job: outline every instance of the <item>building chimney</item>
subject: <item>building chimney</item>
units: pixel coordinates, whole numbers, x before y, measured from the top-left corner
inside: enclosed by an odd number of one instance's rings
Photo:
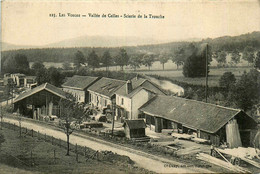
[[[137,73],[136,75],[136,79],[137,81],[139,77]]]
[[[126,86],[126,92],[127,94],[131,93],[133,89],[132,88],[132,82],[129,80],[128,79]]]

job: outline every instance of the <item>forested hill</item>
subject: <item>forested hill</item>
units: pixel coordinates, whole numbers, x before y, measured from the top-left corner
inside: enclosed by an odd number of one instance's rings
[[[109,50],[112,57],[116,56],[119,51],[119,47],[105,48],[107,47],[95,47],[97,48],[89,47],[74,47],[72,48],[41,48],[23,49],[7,51],[2,51],[2,62],[6,58],[12,56],[16,54],[23,54],[28,57],[28,61],[32,62],[36,61],[53,62],[63,62],[65,61],[72,62],[76,52],[79,50],[86,56],[89,54],[92,49],[94,49],[98,56],[102,56],[105,50]],[[246,46],[252,46],[256,50],[260,50],[260,31],[256,31],[258,32],[254,32],[237,36],[226,36],[213,39],[204,39],[198,42],[194,42],[195,46],[206,42],[211,46],[213,51],[222,50],[229,52],[235,50],[233,49],[238,49],[238,51],[242,52]],[[137,46],[132,46],[124,47],[129,55],[141,54],[145,54],[150,53],[157,55],[162,54],[173,54],[178,47],[184,47],[188,46],[191,42],[172,42],[170,43],[160,44]]]

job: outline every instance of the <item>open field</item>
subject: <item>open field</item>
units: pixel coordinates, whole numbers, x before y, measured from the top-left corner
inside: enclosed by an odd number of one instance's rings
[[[182,73],[182,69],[178,69],[180,70],[174,70],[156,71],[137,71],[138,73],[148,75],[156,75],[169,78],[173,80],[176,80],[181,82],[185,82],[190,84],[199,85],[205,85],[205,79],[204,77],[200,78],[188,78],[184,77]],[[244,71],[249,72],[251,68],[247,67],[238,67],[236,68],[210,68],[210,71],[208,79],[208,83],[209,87],[211,87],[218,86],[220,77],[226,72],[232,72],[236,77],[238,79],[240,78]]]
[[[117,155],[109,156],[109,159],[91,158],[87,161],[84,155],[80,154],[78,156],[78,163],[76,160],[76,154],[71,151],[70,156],[66,156],[66,148],[58,145],[54,145],[50,142],[45,142],[44,139],[41,139],[37,136],[31,137],[30,134],[22,134],[22,137],[19,136],[19,129],[17,126],[15,132],[11,127],[7,128],[6,125],[0,132],[1,136],[0,141],[4,138],[4,142],[1,144],[0,159],[0,167],[1,165],[0,173],[134,173],[138,172],[145,173],[140,168],[133,166],[135,164],[130,160],[125,160],[130,158]],[[88,150],[88,152],[92,154],[94,150]]]

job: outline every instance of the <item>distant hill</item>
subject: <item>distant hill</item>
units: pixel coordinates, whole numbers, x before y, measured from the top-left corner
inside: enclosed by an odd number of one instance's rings
[[[121,38],[109,37],[105,38],[97,36],[89,37],[89,36],[66,40],[48,45],[46,45],[47,48],[33,48],[16,50],[2,51],[2,62],[6,58],[14,55],[18,53],[25,54],[30,62],[38,61],[51,62],[62,62],[67,61],[72,62],[75,54],[77,50],[82,51],[86,57],[93,48],[100,57],[105,50],[109,50],[112,56],[116,56],[119,50],[119,46],[123,45],[129,55],[140,54],[152,53],[156,55],[163,53],[166,54],[173,54],[176,49],[180,47],[187,47],[191,43],[198,45],[205,43],[207,43],[211,46],[213,51],[220,50],[224,50],[229,52],[237,48],[241,53],[246,46],[251,46],[257,50],[260,50],[260,31],[250,33],[237,36],[226,36],[213,39],[210,38],[195,42],[193,42],[199,39],[195,39],[188,41],[173,42],[167,43],[162,43],[158,44],[153,39],[144,40],[136,38]],[[146,42],[150,40],[149,45],[147,43],[143,45],[141,44]],[[88,44],[93,46],[85,46]],[[130,46],[135,45],[137,46]],[[60,48],[53,48],[58,47]]]

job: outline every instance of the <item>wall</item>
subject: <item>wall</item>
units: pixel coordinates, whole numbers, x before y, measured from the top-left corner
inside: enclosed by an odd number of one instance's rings
[[[75,97],[77,102],[85,102],[86,101],[85,98],[85,91],[82,90],[78,90],[69,88],[63,88],[63,91],[70,93]]]
[[[141,90],[132,97],[132,112],[131,119],[138,119],[139,110],[138,109],[149,100],[152,96],[153,95],[149,92],[143,89]]]
[[[89,91],[90,99],[90,101],[93,107],[97,107],[102,110],[102,109],[107,108],[108,105],[110,105],[111,107],[112,103],[112,102],[110,98],[106,96],[104,96],[100,94],[94,93],[96,92]]]

